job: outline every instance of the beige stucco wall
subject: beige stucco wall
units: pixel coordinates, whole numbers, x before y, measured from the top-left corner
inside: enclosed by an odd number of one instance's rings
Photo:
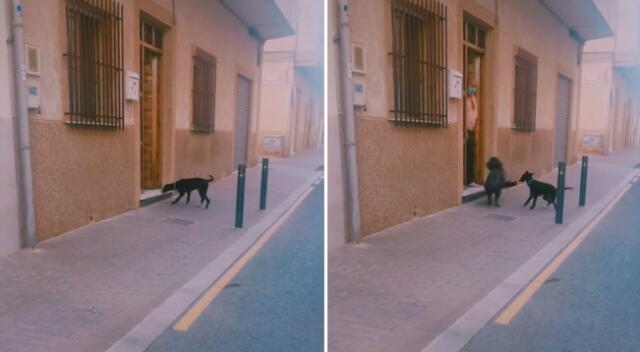
[[[21,240],[20,235],[19,215],[18,188],[16,173],[17,163],[16,165],[14,123],[12,107],[12,78],[13,70],[10,47],[4,40],[0,44],[0,173],[0,193],[4,196],[0,197],[0,222],[3,226],[0,230],[0,257],[12,253],[19,249]],[[0,38],[8,38],[10,33],[9,26],[11,21],[9,3],[8,1],[0,1]]]
[[[484,148],[479,163],[495,154],[502,159],[513,178],[526,169],[542,175],[553,168],[554,127],[556,110],[556,94],[558,75],[562,75],[572,80],[572,94],[568,154],[570,163],[575,162],[577,155],[574,141],[577,137],[580,85],[580,71],[577,65],[578,43],[570,37],[568,29],[537,0],[499,1],[497,17],[494,1],[451,0],[442,2],[447,3],[448,69],[462,72],[462,23],[466,12],[489,26],[485,59],[485,80],[481,88]],[[364,235],[370,234],[418,216],[429,214],[460,203],[462,192],[462,100],[448,99],[448,127],[443,129],[400,127],[389,122],[392,99],[392,65],[388,54],[391,50],[391,27],[390,0],[351,0],[351,17],[352,41],[366,46],[367,74],[353,73],[354,81],[365,83],[367,89],[366,108],[356,108],[356,124],[360,202]],[[515,52],[519,46],[538,57],[538,71],[536,127],[535,132],[519,132],[512,129]],[[329,137],[339,130],[338,105],[329,106]],[[339,148],[333,147],[329,140],[329,165],[340,156]],[[329,71],[329,92],[337,86],[338,71]],[[329,203],[341,201],[341,189],[333,193],[330,182]],[[337,177],[336,187],[342,187],[340,173],[330,170],[330,177]],[[337,60],[335,50],[328,60]],[[334,243],[340,241],[340,235],[333,238]],[[337,28],[335,23],[328,28]]]
[[[162,129],[161,159],[163,184],[179,178],[213,175],[218,179],[233,172],[233,138],[236,103],[236,81],[239,74],[253,80],[249,140],[249,164],[255,164],[258,120],[258,104],[260,97],[260,69],[258,62],[259,41],[250,36],[247,27],[218,1],[196,0],[175,1],[175,13],[172,0],[137,0],[124,2],[124,68],[140,73],[138,32],[141,11],[167,26],[164,36],[161,64],[162,106],[160,113]],[[64,55],[67,46],[64,0],[39,1],[25,0],[25,41],[40,47],[42,76],[28,78],[41,86],[41,109],[30,113],[33,147],[36,218],[39,239],[43,240],[81,226],[138,207],[140,192],[140,102],[125,102],[125,131],[75,130],[63,123],[68,100],[67,65]],[[192,56],[197,46],[217,57],[216,106],[216,132],[207,134],[191,132],[192,106]]]
[[[176,97],[176,134],[191,136],[200,142],[193,142],[192,147],[197,143],[204,143],[202,147],[210,146],[214,148],[197,151],[182,143],[176,143],[176,154],[188,161],[176,161],[176,167],[184,167],[176,171],[176,179],[181,175],[190,175],[203,177],[209,174],[222,176],[231,173],[235,168],[232,155],[226,154],[234,149],[221,147],[234,133],[236,107],[235,103],[237,78],[239,74],[252,81],[250,124],[249,164],[253,166],[256,162],[255,142],[258,125],[260,88],[260,69],[257,65],[258,43],[256,39],[249,36],[247,28],[218,1],[184,0],[176,3],[176,19],[177,25],[176,70],[175,77],[183,77],[187,79],[176,79],[175,85]],[[191,93],[193,84],[192,58],[196,46],[216,56],[217,62],[215,124],[216,133],[208,134],[190,132],[192,117],[192,97]],[[214,158],[202,158],[202,154],[218,154],[227,156],[223,162],[222,157]],[[200,173],[209,169],[204,175]]]
[[[580,104],[580,130],[578,133],[577,145],[578,149],[581,153],[594,153],[598,154],[605,153],[609,150],[610,136],[608,132],[610,120],[613,116],[612,109],[612,102],[614,87],[614,81],[613,58],[612,53],[602,52],[588,52],[584,54],[584,59],[582,67],[582,82]],[[586,134],[593,135],[601,135],[601,148],[586,147],[583,142]]]
[[[638,133],[640,97],[637,81],[640,76],[640,28],[635,14],[640,10],[640,2],[625,0],[613,0],[609,1],[599,0],[597,4],[614,31],[614,37],[587,42],[585,49],[582,84],[580,127],[577,143],[578,149],[584,153],[603,154],[638,143]],[[586,148],[582,142],[585,134],[602,134],[602,144],[600,148]]]
[[[371,1],[351,0],[351,29],[352,41],[366,47],[367,71],[365,75],[354,73],[354,82],[364,82],[367,90],[366,108],[356,108],[356,129],[359,191],[363,234],[367,235],[416,217],[436,212],[459,203],[461,195],[460,187],[462,174],[461,149],[461,130],[456,122],[461,111],[459,101],[449,99],[449,126],[443,129],[423,128],[397,126],[389,122],[389,111],[392,107],[392,88],[391,61],[388,54],[391,50],[391,24],[390,1],[383,0]],[[461,46],[448,45],[448,68],[460,71],[462,64],[460,56]],[[456,43],[461,19],[451,15],[448,20],[448,43]],[[449,8],[450,14],[456,12]]]
[[[285,47],[281,46],[282,42],[291,41],[293,37],[268,41],[265,50],[269,47],[270,52],[265,52],[263,68],[262,93],[260,104],[260,118],[258,150],[261,155],[271,155],[278,156],[287,155],[289,140],[289,128],[292,117],[292,101],[295,76],[295,72],[293,60],[293,52],[289,50],[292,45]],[[283,137],[282,143],[280,152],[264,150],[264,136],[279,136]],[[273,45],[272,42],[279,42],[278,45]],[[286,49],[282,52],[280,49]]]
[[[293,61],[292,52],[270,52],[265,55],[265,60],[270,60],[264,64],[262,91],[262,98],[260,104],[260,121],[257,150],[262,155],[290,156],[308,149],[314,148],[322,144],[323,124],[324,119],[323,108],[324,102],[320,88],[314,80],[306,75],[303,68],[295,67]],[[282,147],[280,152],[264,149],[264,138],[268,136],[282,136]]]
[[[556,95],[558,75],[563,75],[572,81],[570,123],[569,121],[568,161],[571,165],[577,158],[575,147],[575,134],[578,127],[578,100],[580,92],[580,70],[577,64],[578,43],[570,37],[568,29],[553,15],[537,1],[500,2],[499,13],[499,51],[498,66],[504,69],[496,71],[497,95],[499,139],[496,153],[515,176],[527,169],[541,175],[554,168],[553,161],[555,138],[553,133],[556,111]],[[538,79],[536,109],[536,132],[522,132],[511,130],[514,105],[514,55],[518,46],[538,57]],[[520,152],[514,154],[514,148]],[[531,167],[526,160],[531,160]],[[525,164],[520,167],[514,165]]]
[[[320,71],[323,64],[323,15],[323,2],[315,0],[298,0],[293,8],[292,24],[296,33],[292,36],[266,41],[263,70],[262,97],[260,104],[260,121],[257,147],[258,153],[262,155],[289,156],[321,145],[324,128],[324,103]],[[267,135],[283,137],[280,151],[264,150],[264,139]]]
[[[320,91],[321,87],[315,82],[305,73],[304,68],[296,68],[295,73],[295,88],[297,97],[294,96],[297,106],[293,107],[294,114],[290,128],[291,141],[292,145],[292,154],[300,153],[305,150],[314,148],[318,146],[322,143],[321,137],[323,129],[323,108],[324,104],[323,95]]]

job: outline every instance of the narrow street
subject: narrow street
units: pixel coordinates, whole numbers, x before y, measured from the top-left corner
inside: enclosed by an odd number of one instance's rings
[[[462,351],[482,351],[638,351],[640,344],[640,294],[640,229],[640,182],[636,181],[626,194],[573,253],[545,283],[508,325],[500,325],[493,321],[478,333]]]
[[[323,274],[323,243],[324,225],[323,190],[324,182],[318,182],[299,206],[276,231],[273,236],[221,293],[186,332],[179,332],[170,327],[149,347],[149,351],[323,351],[323,307],[324,303]]]

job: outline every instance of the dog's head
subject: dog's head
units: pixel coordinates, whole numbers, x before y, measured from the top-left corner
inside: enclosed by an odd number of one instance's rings
[[[161,192],[164,193],[171,191],[175,189],[175,183],[169,183],[171,184],[167,184],[163,187]]]
[[[491,171],[495,170],[499,170],[503,169],[503,165],[501,161],[496,157],[491,157],[487,163],[486,164],[487,168]]]
[[[520,182],[527,182],[533,179],[533,176],[534,174],[527,171],[525,171],[523,175],[521,177],[519,181]]]

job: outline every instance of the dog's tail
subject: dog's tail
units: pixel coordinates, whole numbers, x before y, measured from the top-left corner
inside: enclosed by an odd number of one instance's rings
[[[504,188],[506,188],[513,187],[517,185],[519,183],[516,181],[507,181],[506,183],[505,181]]]
[[[211,178],[208,180],[206,181],[209,182],[210,182],[214,180],[214,177],[211,175],[207,175]]]
[[[573,190],[574,188],[569,186],[568,187],[564,187],[565,190]]]

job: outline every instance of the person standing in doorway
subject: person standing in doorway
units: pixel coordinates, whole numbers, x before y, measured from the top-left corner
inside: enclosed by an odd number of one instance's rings
[[[467,91],[465,95],[465,116],[466,158],[466,166],[465,185],[470,186],[476,185],[475,180],[475,171],[476,137],[476,129],[478,114],[478,104],[477,95],[478,83],[474,76],[470,75],[467,82]]]

